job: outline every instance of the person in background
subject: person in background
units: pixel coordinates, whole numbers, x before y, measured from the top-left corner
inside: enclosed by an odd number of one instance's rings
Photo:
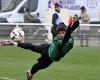
[[[54,40],[54,38],[57,34],[56,30],[58,26],[61,21],[61,19],[59,15],[60,13],[60,7],[61,9],[60,4],[56,3],[55,6],[55,12],[52,17],[52,25],[54,26],[51,27],[51,31],[53,38]]]
[[[42,23],[39,18],[40,15],[38,11],[36,15],[34,15],[33,23]]]
[[[39,13],[32,15],[30,14],[30,10],[27,8],[25,8],[24,11],[24,23],[41,23],[41,22],[39,18]]]
[[[33,23],[33,17],[30,13],[30,10],[27,8],[25,8],[24,11],[24,23]]]
[[[90,28],[89,26],[80,26],[80,46],[84,47],[82,46],[89,46],[88,45],[88,41],[89,37],[88,36]],[[87,12],[86,8],[83,6],[79,9],[81,10],[80,18],[79,16],[81,23],[82,24],[89,24],[90,20],[90,17],[88,13]],[[86,44],[84,45],[84,39],[86,42]]]
[[[89,24],[90,18],[89,14],[88,14],[86,9],[83,5],[80,9],[81,10],[80,19],[82,24]]]

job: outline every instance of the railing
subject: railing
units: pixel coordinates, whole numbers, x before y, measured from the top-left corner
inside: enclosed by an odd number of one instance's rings
[[[1,29],[0,34],[0,38],[5,38],[3,39],[9,38],[10,33],[14,26],[15,27],[22,27],[23,30],[25,30],[26,37],[26,41],[28,42],[32,41],[30,42],[37,43],[35,42],[42,43],[46,41],[44,40],[50,39],[48,40],[52,41],[51,29],[52,24],[44,23],[33,23],[35,24],[31,23],[0,23],[0,31]],[[98,29],[100,29],[100,24],[80,24],[80,27],[83,26],[85,27],[90,26],[90,29],[87,31],[90,33],[86,34],[82,33],[82,30],[78,31],[77,29],[74,33],[73,31],[73,35],[75,39],[75,46],[95,46],[99,47],[98,46],[100,47],[100,33]],[[5,35],[7,36],[4,36]]]

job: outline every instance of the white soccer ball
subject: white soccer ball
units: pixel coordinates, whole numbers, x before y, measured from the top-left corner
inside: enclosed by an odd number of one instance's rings
[[[24,32],[21,28],[17,27],[13,29],[10,34],[10,38],[14,41],[17,42],[22,42],[23,41],[25,36],[24,33]]]

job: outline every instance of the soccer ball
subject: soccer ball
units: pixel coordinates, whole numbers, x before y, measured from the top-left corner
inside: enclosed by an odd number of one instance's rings
[[[24,35],[25,37],[24,32],[20,27],[17,27],[13,29],[10,34],[10,38],[14,41],[17,42],[22,42],[24,39]]]

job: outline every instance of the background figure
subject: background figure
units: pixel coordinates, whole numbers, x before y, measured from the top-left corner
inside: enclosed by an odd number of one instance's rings
[[[29,9],[27,8],[25,8],[24,11],[24,22],[27,23],[32,23],[33,21],[33,17],[30,13]]]
[[[56,30],[58,26],[61,21],[61,19],[59,15],[60,13],[60,4],[56,3],[55,6],[55,12],[52,17],[52,21],[53,27],[52,25],[51,31],[53,38],[54,40],[54,38],[57,34]]]
[[[33,19],[33,23],[42,23],[39,18],[39,13],[38,13],[32,17],[35,19]]]
[[[27,23],[41,23],[41,21],[39,19],[39,13],[35,14],[36,15],[31,15],[30,10],[27,8],[25,8],[24,11],[24,22]]]
[[[89,26],[81,26],[80,29],[79,33],[80,31],[80,46],[84,47],[82,46],[87,46],[88,46],[88,42],[89,36],[88,36],[90,28]],[[88,14],[86,9],[83,5],[80,9],[81,11],[80,17],[79,17],[81,21],[81,24],[89,24],[90,18],[89,14]],[[86,42],[86,44],[84,45],[84,39]]]

